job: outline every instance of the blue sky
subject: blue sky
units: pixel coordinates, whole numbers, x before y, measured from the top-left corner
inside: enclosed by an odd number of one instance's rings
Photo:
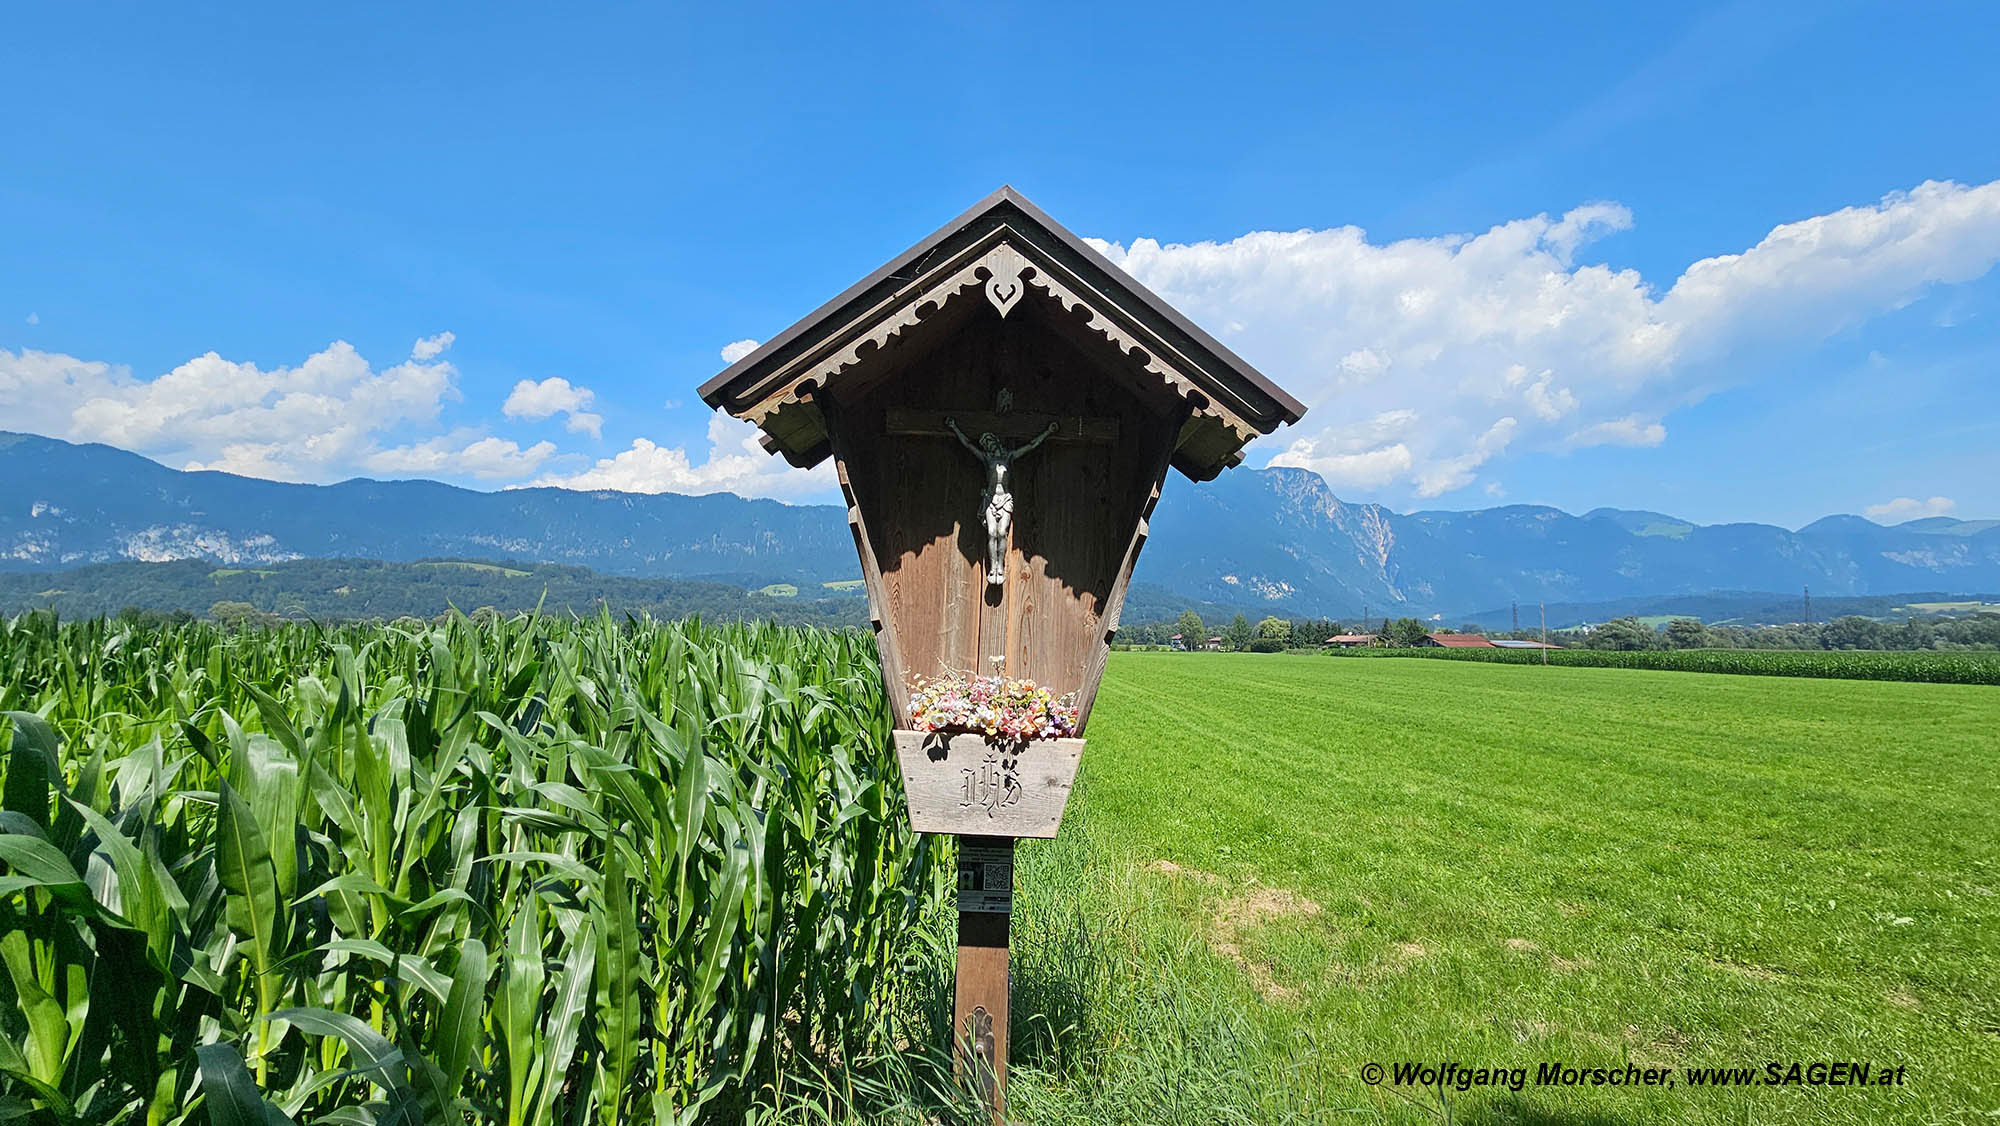
[[[857,9],[440,6],[26,7],[10,12],[0,100],[0,426],[130,447],[166,462],[302,480],[425,475],[490,489],[534,482],[826,499],[828,484],[745,449],[741,426],[712,418],[692,393],[732,342],[764,339],[1003,182],[1012,183],[1309,402],[1306,422],[1255,447],[1249,461],[1318,468],[1345,499],[1416,508],[1525,503],[1662,509],[1691,519],[1802,523],[1832,511],[2000,517],[2000,67],[2000,20],[1990,4],[1578,7],[922,5]]]

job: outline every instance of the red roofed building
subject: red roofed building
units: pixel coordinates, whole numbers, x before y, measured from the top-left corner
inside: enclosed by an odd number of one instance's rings
[[[1374,634],[1339,634],[1326,639],[1323,644],[1346,648],[1370,646],[1378,643],[1380,639]]]
[[[1482,635],[1476,634],[1448,634],[1427,634],[1419,647],[1470,648],[1495,648],[1492,642]]]

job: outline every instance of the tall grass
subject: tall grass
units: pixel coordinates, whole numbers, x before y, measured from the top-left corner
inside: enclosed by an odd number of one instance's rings
[[[232,635],[201,623],[154,631],[29,615],[0,625],[0,703],[4,777],[0,839],[0,1113],[69,1122],[413,1122],[476,1117],[505,1123],[732,1120],[790,1106],[834,1117],[867,1067],[934,1033],[937,974],[910,972],[898,959],[924,960],[921,921],[936,935],[943,886],[931,843],[907,831],[872,644],[864,637],[770,626],[526,618],[414,628],[294,626]]]

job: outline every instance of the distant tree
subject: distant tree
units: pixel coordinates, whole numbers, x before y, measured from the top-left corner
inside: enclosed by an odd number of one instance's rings
[[[1392,644],[1401,647],[1415,647],[1421,644],[1430,632],[1423,623],[1414,618],[1404,617],[1385,627],[1386,635]]]
[[[1932,649],[1936,644],[1938,631],[1932,623],[1910,619],[1887,633],[1894,635],[1886,642],[1890,647],[1907,650]]]
[[[1238,651],[1246,650],[1254,635],[1254,629],[1243,614],[1238,613],[1224,632],[1223,636],[1229,648]]]
[[[1483,636],[1485,632],[1481,626],[1475,623],[1462,623],[1456,630],[1457,633]]]
[[[1206,628],[1200,616],[1192,608],[1182,612],[1176,622],[1175,627],[1176,632],[1180,633],[1189,649],[1199,649],[1207,638]]]
[[[1947,622],[1940,622],[1937,626],[1940,643],[1947,639],[1954,645],[1992,649],[2000,646],[2000,614],[1982,613],[1967,619],[1959,619]]]
[[[254,606],[247,602],[223,600],[212,603],[207,614],[209,618],[227,627],[233,628],[251,621],[258,616],[258,612]]]
[[[1292,638],[1292,624],[1288,621],[1275,616],[1268,616],[1257,623],[1256,636],[1258,640],[1276,641],[1281,643],[1288,643]]]
[[[1589,647],[1596,649],[1621,650],[1640,650],[1656,648],[1658,639],[1655,631],[1645,625],[1636,618],[1628,616],[1614,619],[1598,627],[1589,634]]]
[[[1664,642],[1669,649],[1690,649],[1707,647],[1711,642],[1707,629],[1699,620],[1691,618],[1679,618],[1669,622],[1664,631]]]
[[[1855,650],[1884,648],[1885,628],[1873,619],[1857,616],[1845,616],[1828,623],[1820,631],[1821,645],[1827,649]]]

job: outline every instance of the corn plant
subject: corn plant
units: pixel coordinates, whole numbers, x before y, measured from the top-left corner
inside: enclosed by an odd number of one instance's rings
[[[905,826],[873,644],[863,636],[768,626],[538,618],[228,632],[200,622],[152,630],[31,615],[0,624],[0,1116],[62,1122],[377,1123],[478,1119],[518,1123],[727,1120],[785,1100],[796,1081],[893,1048],[888,1017],[904,1000],[895,964],[915,921],[937,897],[936,858]]]

